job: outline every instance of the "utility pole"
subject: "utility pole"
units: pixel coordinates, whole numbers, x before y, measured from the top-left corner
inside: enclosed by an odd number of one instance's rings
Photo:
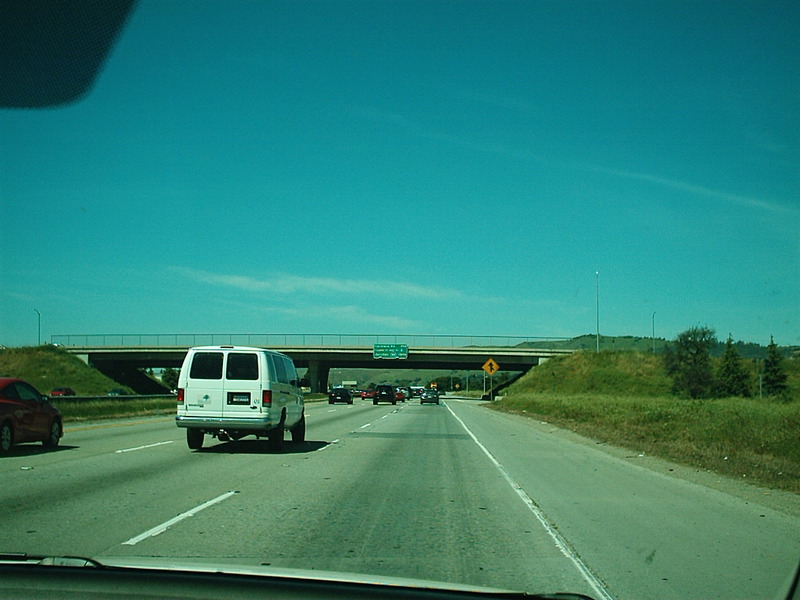
[[[35,309],[34,308],[34,312],[36,312],[38,317],[38,326],[37,341],[37,345],[41,345],[41,315],[39,310]]]

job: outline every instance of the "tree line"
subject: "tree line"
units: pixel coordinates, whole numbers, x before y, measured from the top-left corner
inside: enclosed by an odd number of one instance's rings
[[[698,326],[687,330],[679,334],[674,342],[666,346],[664,352],[664,364],[667,372],[673,380],[673,393],[694,398],[725,397],[735,396],[750,397],[756,388],[759,395],[788,400],[787,376],[780,351],[771,336],[763,366],[757,376],[758,380],[755,386],[751,374],[738,352],[730,335],[727,339],[724,352],[715,369],[711,359],[710,350],[717,342],[714,329]]]

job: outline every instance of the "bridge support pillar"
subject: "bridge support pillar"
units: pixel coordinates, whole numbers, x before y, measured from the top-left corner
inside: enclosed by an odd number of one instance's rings
[[[312,393],[323,393],[327,392],[328,379],[330,368],[330,364],[329,363],[317,360],[309,360],[308,369],[306,376],[310,383]]]

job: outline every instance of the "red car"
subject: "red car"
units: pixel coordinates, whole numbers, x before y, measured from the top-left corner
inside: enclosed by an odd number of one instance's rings
[[[75,396],[77,392],[68,387],[57,387],[50,391],[50,396]]]
[[[50,403],[47,397],[42,395],[29,383],[17,378],[0,378],[0,454],[8,453],[14,443],[41,441],[45,447],[53,448],[57,446],[63,434],[62,419],[60,411]]]

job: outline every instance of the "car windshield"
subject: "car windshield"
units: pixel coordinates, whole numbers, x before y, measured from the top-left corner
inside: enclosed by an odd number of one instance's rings
[[[0,377],[18,378],[50,398],[35,414],[0,397],[0,552],[229,566],[322,572],[541,593],[575,592],[597,599],[775,598],[800,560],[800,3],[794,0],[195,0],[143,0],[127,3],[5,2],[1,9],[0,210],[4,231],[0,263]]]

